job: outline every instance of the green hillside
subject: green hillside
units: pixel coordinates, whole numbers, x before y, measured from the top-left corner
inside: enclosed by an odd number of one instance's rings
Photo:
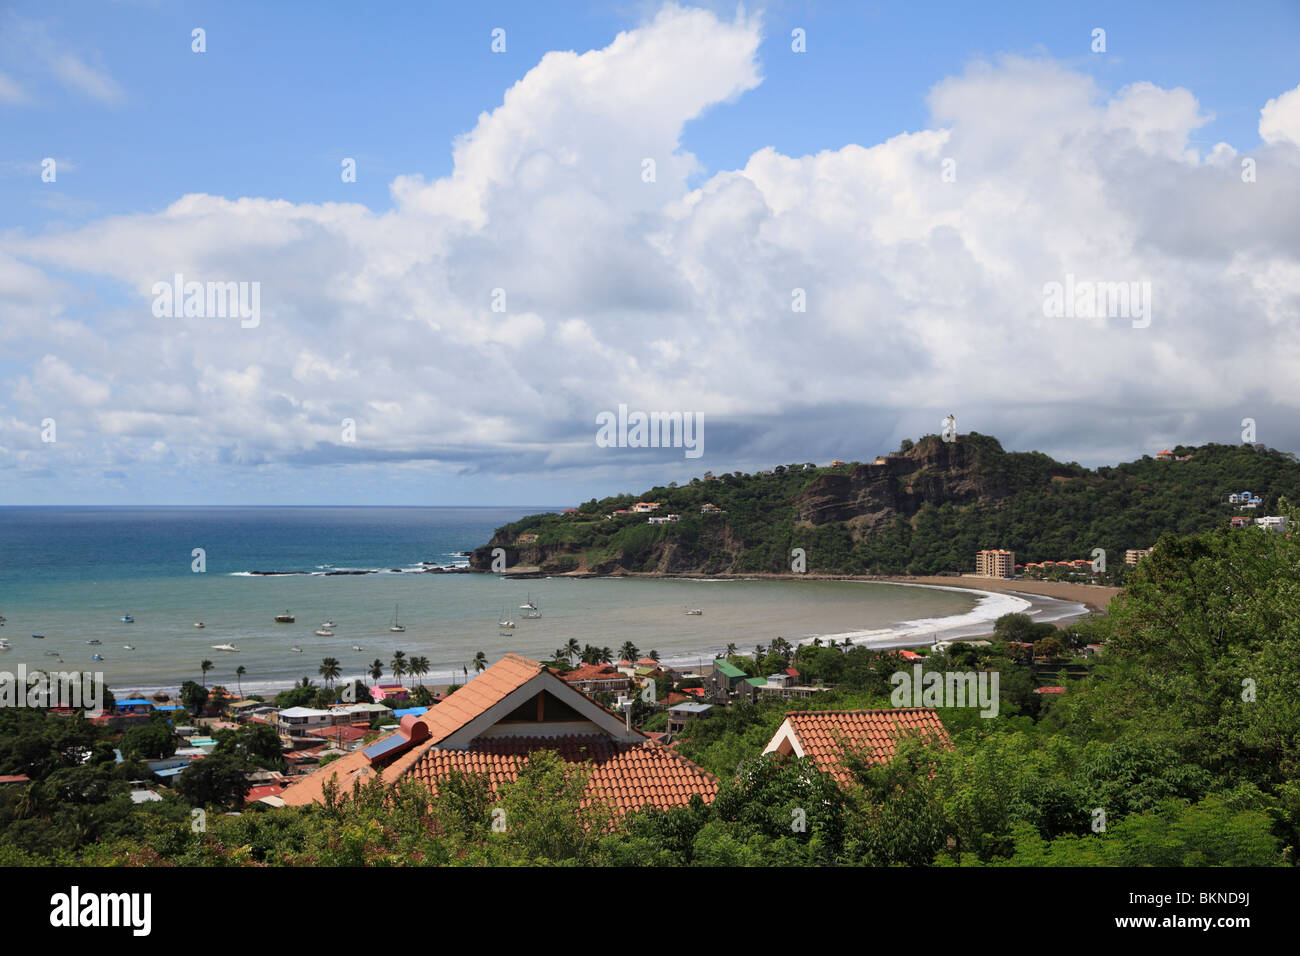
[[[851,463],[831,468],[794,463],[756,474],[733,473],[584,503],[577,515],[538,514],[504,526],[470,558],[473,567],[490,568],[492,547],[505,547],[511,565],[537,565],[547,572],[789,573],[792,548],[805,548],[809,573],[936,573],[972,570],[975,550],[996,547],[1012,549],[1019,563],[1092,557],[1093,548],[1105,549],[1110,569],[1122,566],[1125,549],[1149,547],[1165,533],[1187,534],[1211,529],[1238,514],[1254,516],[1276,513],[1280,499],[1300,500],[1300,466],[1293,455],[1257,446],[1207,445],[1172,449],[1190,461],[1160,460],[1147,456],[1118,466],[1089,469],[1035,452],[1006,452],[995,438],[972,433],[947,443],[934,435],[909,443],[879,464]],[[680,514],[678,522],[649,525],[646,514],[606,517],[639,501],[660,502],[654,515]],[[1226,502],[1228,493],[1250,491],[1262,500],[1258,508],[1247,511]],[[721,515],[700,514],[706,502],[726,512]],[[536,542],[519,540],[525,534],[537,534]]]

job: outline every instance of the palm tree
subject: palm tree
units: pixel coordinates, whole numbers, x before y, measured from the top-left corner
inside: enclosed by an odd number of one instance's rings
[[[636,661],[639,655],[639,651],[635,644],[629,640],[624,642],[619,651],[620,658],[629,661]]]
[[[755,646],[755,662],[760,663],[765,654],[765,649],[763,645],[759,644]]]
[[[482,672],[488,665],[486,656],[484,652],[478,651],[472,661],[475,668],[476,674]]]
[[[408,665],[409,672],[419,681],[429,670],[429,663],[427,658],[423,656],[416,656],[411,659]]]
[[[614,659],[612,649],[608,647],[602,647],[598,653],[598,662],[601,663],[608,664],[612,663]]]
[[[242,677],[247,673],[246,668],[242,665],[237,667],[235,672],[237,680],[237,685],[241,699],[243,698],[242,689]]]
[[[378,681],[383,673],[383,662],[377,658],[371,664],[368,672],[372,679]]]
[[[647,656],[654,661],[658,662],[660,658],[658,650],[652,649],[648,652]]]
[[[391,665],[394,677],[398,679],[400,686],[402,676],[408,672],[408,667],[405,652],[396,649],[393,653]]]
[[[565,648],[557,648],[553,653],[553,660],[558,663],[562,660],[567,660],[568,656]]]
[[[205,660],[201,662],[202,680],[203,685],[206,687],[206,675],[214,666],[211,660]]]
[[[570,637],[564,649],[564,656],[572,663],[573,658],[581,656],[581,651],[579,645],[576,639]]]
[[[328,657],[323,659],[317,673],[319,673],[331,688],[333,683],[341,674],[341,669],[338,660],[332,657]]]
[[[589,664],[596,663],[596,659],[600,653],[598,649],[589,644],[584,645],[579,659],[585,664]]]
[[[737,645],[733,643],[727,643],[724,653],[724,659],[729,659],[736,653]]]

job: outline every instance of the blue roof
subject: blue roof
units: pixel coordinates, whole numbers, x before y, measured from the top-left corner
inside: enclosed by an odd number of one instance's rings
[[[119,701],[117,702],[117,706],[138,706],[143,705],[148,706],[152,706],[152,702],[146,699],[138,698]]]
[[[182,710],[184,708],[179,705],[170,705],[162,706],[154,705],[156,710],[165,712]]]
[[[429,708],[422,706],[402,709],[396,709],[392,712],[395,717],[401,718],[410,715],[421,716],[426,713]]]

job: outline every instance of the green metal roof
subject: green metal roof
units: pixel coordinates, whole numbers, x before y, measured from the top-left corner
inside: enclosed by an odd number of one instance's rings
[[[740,669],[734,665],[724,660],[719,659],[714,662],[715,669],[726,676],[734,678],[739,677],[745,677],[745,673]]]
[[[766,686],[768,682],[765,677],[747,677],[744,681],[755,687],[759,687]]]

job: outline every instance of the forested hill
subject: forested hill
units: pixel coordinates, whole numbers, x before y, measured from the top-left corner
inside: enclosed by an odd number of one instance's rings
[[[1257,446],[1210,445],[1172,449],[1189,460],[1158,460],[1149,456],[1124,464],[1092,470],[1035,452],[1006,452],[995,438],[974,433],[946,442],[932,435],[874,462],[822,467],[798,462],[755,474],[727,474],[582,504],[577,514],[535,514],[498,529],[491,542],[473,551],[471,566],[490,570],[493,547],[506,548],[508,566],[537,565],[545,572],[789,573],[792,548],[804,548],[811,573],[930,573],[973,570],[974,552],[985,547],[1015,550],[1017,563],[1090,558],[1094,548],[1105,548],[1110,568],[1122,564],[1125,549],[1150,547],[1165,532],[1185,534],[1209,529],[1237,514],[1256,516],[1276,513],[1280,497],[1300,502],[1300,466],[1293,455]],[[1262,501],[1249,511],[1227,502],[1228,494],[1250,491]],[[615,515],[641,501],[660,503],[652,513]],[[680,521],[651,525],[647,518],[678,514]],[[726,514],[701,513],[710,504]]]

